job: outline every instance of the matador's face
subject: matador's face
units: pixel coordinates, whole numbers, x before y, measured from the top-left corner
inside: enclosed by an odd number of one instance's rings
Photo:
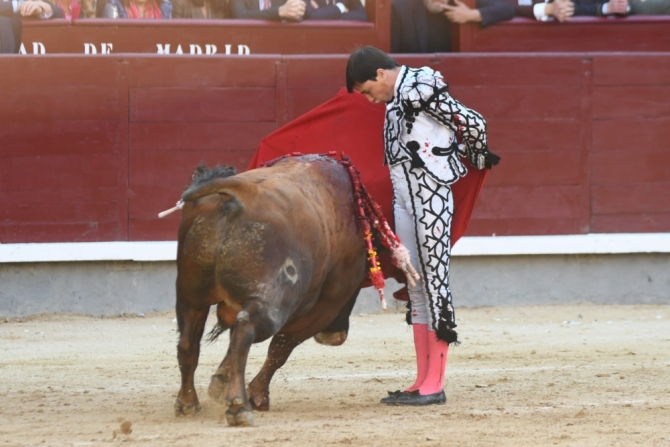
[[[365,81],[364,83],[355,85],[354,89],[359,92],[365,95],[370,102],[377,103],[385,103],[390,101],[394,98],[395,79],[388,76],[387,70],[379,69],[377,72],[378,74],[376,79]]]

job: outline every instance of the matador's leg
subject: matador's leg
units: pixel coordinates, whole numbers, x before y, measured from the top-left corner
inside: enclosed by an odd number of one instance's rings
[[[430,326],[436,333],[438,339],[451,343],[457,342],[456,324],[451,292],[449,286],[449,275],[451,244],[451,226],[454,209],[453,195],[450,186],[438,183],[426,174],[422,169],[412,168],[407,164],[403,164],[408,183],[409,193],[412,203],[417,245],[419,253],[419,267],[423,276],[423,282],[426,294]]]

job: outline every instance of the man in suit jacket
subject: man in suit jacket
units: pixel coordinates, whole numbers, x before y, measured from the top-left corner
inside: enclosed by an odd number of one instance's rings
[[[451,51],[450,32],[452,23],[480,22],[482,26],[488,26],[499,21],[511,19],[514,15],[514,7],[503,0],[477,0],[477,9],[472,9],[458,0],[454,5],[449,5],[449,0],[393,0],[391,18],[391,53],[422,53],[447,52]]]
[[[298,21],[303,19],[307,8],[305,1],[301,0],[230,0],[231,13],[233,18],[246,19],[277,20],[276,21],[284,20]]]
[[[515,8],[515,15],[530,18],[534,18],[540,21],[547,21],[555,19],[561,22],[567,21],[574,16],[585,15],[590,16],[625,15],[629,12],[630,8],[627,0],[610,0],[606,2],[602,0],[558,0],[543,1],[545,0],[508,0]]]
[[[171,18],[180,19],[222,19],[226,18],[226,2],[223,0],[172,0],[172,11]]]
[[[312,20],[345,20],[368,21],[366,9],[359,0],[310,0],[307,4],[307,9],[305,19]]]

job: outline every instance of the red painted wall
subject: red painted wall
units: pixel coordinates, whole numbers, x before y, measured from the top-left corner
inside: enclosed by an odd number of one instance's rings
[[[0,56],[4,83],[0,111],[0,243],[74,241],[175,240],[179,215],[157,220],[156,213],[174,205],[198,162],[228,164],[244,169],[259,141],[273,130],[333,96],[343,85],[346,56],[105,56]],[[482,113],[488,122],[491,149],[503,157],[484,189],[469,231],[469,235],[570,234],[593,232],[647,232],[670,231],[670,108],[670,54],[641,54],[453,55],[397,57],[401,63],[431,66],[441,71],[451,86],[453,96]]]

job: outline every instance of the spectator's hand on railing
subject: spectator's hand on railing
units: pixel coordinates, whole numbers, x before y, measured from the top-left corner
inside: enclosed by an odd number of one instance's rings
[[[556,0],[550,3],[547,3],[546,8],[546,14],[554,17],[560,22],[564,22],[570,19],[574,14],[574,3],[569,0]]]
[[[49,3],[43,1],[37,0],[33,0],[29,1],[25,1],[18,6],[18,11],[22,17],[27,17],[48,18],[53,15],[53,11]]]
[[[455,5],[453,6],[448,4],[444,6],[444,13],[449,22],[461,24],[471,22],[481,22],[481,15],[478,9],[474,9],[467,6],[466,4],[459,0],[454,0]]]
[[[279,7],[279,16],[284,19],[289,20],[297,21],[302,20],[305,13],[306,7],[306,3],[302,0],[288,0],[285,4]]]
[[[610,15],[614,14],[621,15],[626,15],[629,10],[629,5],[628,0],[611,0],[605,4],[605,8],[603,12],[606,15]]]

